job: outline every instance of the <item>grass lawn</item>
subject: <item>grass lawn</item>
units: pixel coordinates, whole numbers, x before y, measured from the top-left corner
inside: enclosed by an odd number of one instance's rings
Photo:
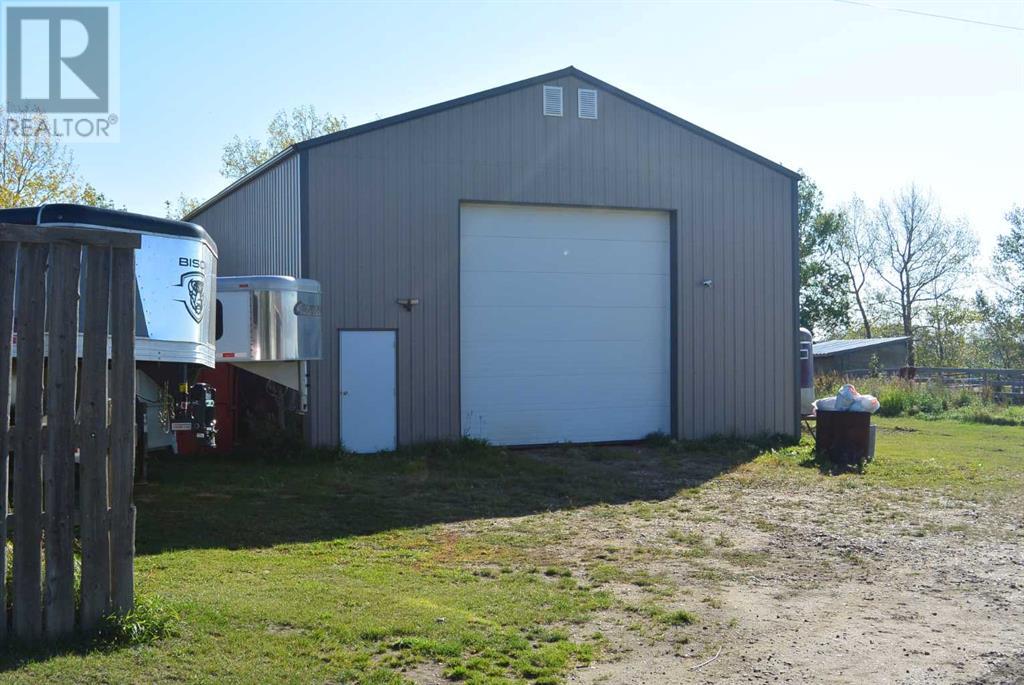
[[[966,499],[1000,497],[1008,493],[1024,493],[1024,430],[1017,426],[1002,426],[923,418],[877,418],[872,421],[877,427],[876,460],[870,464],[864,475],[848,474],[826,479],[831,485],[874,488],[888,487],[939,492]],[[810,441],[806,436],[800,448],[765,452],[742,469],[760,477],[773,473],[797,474],[796,466],[810,466]]]
[[[631,447],[565,447],[537,452],[508,451],[471,444],[435,445],[388,455],[356,456],[289,464],[203,458],[163,458],[152,463],[150,483],[138,489],[137,591],[174,609],[180,615],[175,634],[143,646],[65,650],[46,654],[9,651],[2,656],[3,680],[11,682],[402,682],[427,676],[474,682],[559,682],[576,665],[606,656],[609,638],[582,626],[617,602],[604,583],[625,573],[611,560],[593,566],[594,577],[562,567],[554,550],[572,548],[577,532],[568,513],[590,508],[625,517],[660,516],[662,507],[698,494],[711,482],[724,477],[761,482],[818,482],[821,488],[885,488],[937,491],[968,499],[1024,490],[1024,432],[1021,428],[899,418],[879,420],[878,458],[864,475],[825,476],[812,461],[809,442],[773,448],[737,441]],[[646,604],[645,618],[684,630],[701,621],[699,599],[671,611]],[[723,540],[721,554],[741,557]],[[474,520],[472,528],[451,524]]]

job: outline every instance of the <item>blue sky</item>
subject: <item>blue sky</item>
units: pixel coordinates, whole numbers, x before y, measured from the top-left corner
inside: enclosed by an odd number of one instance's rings
[[[1024,198],[1024,33],[880,9],[903,8],[1024,27],[1024,1],[873,3],[876,8],[825,0],[818,2],[620,3],[462,3],[122,2],[121,7],[121,143],[74,145],[81,174],[116,201],[134,211],[163,214],[163,201],[181,194],[208,197],[227,183],[218,173],[221,146],[235,134],[261,136],[275,111],[306,103],[347,116],[350,126],[567,66],[571,64],[787,166],[805,169],[835,203],[857,192],[870,205],[911,180],[931,189],[949,214],[966,216],[988,254],[998,233],[1007,230],[1001,215]]]

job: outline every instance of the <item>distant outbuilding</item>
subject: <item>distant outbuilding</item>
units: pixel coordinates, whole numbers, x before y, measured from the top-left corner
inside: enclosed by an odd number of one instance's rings
[[[849,375],[862,375],[878,369],[896,369],[906,365],[909,337],[904,335],[898,337],[832,340],[815,343],[813,349],[815,373],[819,375],[830,373]]]

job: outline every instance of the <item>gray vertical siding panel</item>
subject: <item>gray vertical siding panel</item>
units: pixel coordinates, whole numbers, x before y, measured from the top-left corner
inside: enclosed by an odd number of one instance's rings
[[[428,172],[424,179],[424,229],[421,233],[424,239],[423,252],[425,270],[423,287],[425,302],[430,302],[431,306],[423,310],[424,321],[423,338],[424,352],[427,358],[434,360],[434,364],[424,365],[423,394],[424,416],[420,439],[440,434],[437,427],[438,409],[438,381],[443,360],[439,353],[437,342],[442,333],[439,329],[439,281],[443,276],[438,272],[437,259],[438,234],[444,230],[438,206],[438,176],[445,172],[439,166],[438,149],[439,123],[447,113],[442,113],[437,116],[423,119],[424,129],[423,145],[424,167]]]
[[[679,430],[682,435],[693,435],[693,379],[682,377],[682,369],[692,369],[692,332],[688,327],[688,317],[692,311],[694,290],[693,283],[685,280],[684,274],[689,274],[692,280],[696,278],[693,256],[693,208],[691,202],[677,209],[678,222],[677,226],[678,236],[677,240],[679,256],[677,280],[677,296],[679,303],[678,330],[680,361],[677,372],[680,376],[677,383],[679,392],[676,410],[681,416]],[[692,155],[689,149],[690,139],[682,137],[677,130],[672,134],[674,158],[671,186],[666,191],[671,196],[670,189],[689,187],[692,183]]]
[[[298,155],[292,155],[195,215],[189,220],[204,226],[219,247],[218,275],[274,274],[300,276],[300,215],[299,166]]]
[[[726,392],[729,398],[728,411],[724,429],[731,435],[742,435],[743,410],[744,395],[741,384],[742,362],[738,344],[734,341],[743,336],[740,320],[742,313],[742,284],[744,276],[742,221],[742,191],[737,181],[738,161],[732,156],[727,156],[724,171],[724,179],[727,189],[725,226],[724,257],[730,272],[725,292],[726,308],[724,319],[725,338],[727,343],[725,348]]]
[[[782,357],[787,341],[786,329],[792,325],[792,318],[787,316],[789,295],[786,285],[789,280],[787,276],[788,270],[781,266],[790,260],[782,261],[791,248],[785,241],[785,235],[775,227],[783,224],[789,215],[786,209],[789,203],[788,199],[785,195],[786,185],[781,178],[772,178],[772,194],[775,220],[773,224],[773,249],[777,274],[773,279],[774,293],[780,306],[773,333],[774,354],[773,358],[779,359],[781,363],[773,364],[775,387],[784,387],[788,377],[789,367]],[[776,425],[786,425],[790,402],[779,401],[775,403],[776,407],[775,419]]]
[[[717,166],[718,158],[711,144],[705,142],[702,146],[705,154],[704,183],[705,207],[704,205],[705,253],[711,276],[714,282],[704,301],[705,306],[700,324],[707,333],[705,341],[706,349],[704,358],[705,376],[704,381],[710,403],[705,414],[705,433],[718,434],[721,409],[719,380],[717,366],[719,352],[718,325],[720,318],[720,306],[719,297],[722,291],[723,276],[717,257],[718,205],[719,178]]]
[[[776,381],[779,387],[784,387],[787,383],[791,368],[783,357],[788,341],[787,329],[793,325],[793,319],[789,314],[789,270],[780,270],[779,277],[776,281],[776,294],[782,306],[777,324],[777,333],[775,337],[777,357],[782,363],[776,365],[777,375]],[[777,207],[776,221],[781,225],[788,220],[789,199],[785,196],[789,185],[783,178],[774,178],[773,183],[773,196]],[[782,261],[791,250],[791,246],[785,240],[787,233],[776,228],[775,235],[776,265],[788,264],[789,260]],[[786,424],[791,415],[791,403],[779,401],[778,404],[777,419],[782,425]]]
[[[731,296],[736,276],[735,253],[731,251],[732,229],[729,212],[734,200],[729,182],[729,163],[732,155],[727,156],[716,154],[718,165],[716,177],[717,201],[715,211],[717,219],[716,242],[716,259],[722,280],[716,285],[717,307],[715,318],[718,334],[716,343],[717,383],[721,393],[720,410],[715,432],[721,434],[731,433],[732,416],[735,412],[732,391],[733,370],[729,368],[730,351],[736,344],[729,337],[729,317],[735,303]]]
[[[781,199],[780,225],[776,227],[777,240],[780,247],[780,260],[778,264],[782,271],[779,298],[785,304],[780,320],[779,340],[782,347],[779,353],[783,371],[779,383],[781,388],[794,388],[794,394],[799,393],[798,366],[798,337],[797,314],[793,306],[793,292],[797,287],[793,275],[796,269],[794,264],[792,227],[794,224],[792,210],[792,180],[787,178],[777,178],[776,182],[777,188],[776,193],[781,196],[790,194],[790,200]],[[782,432],[793,432],[793,427],[799,431],[798,403],[780,398],[780,403],[784,408]]]
[[[320,443],[338,442],[337,329],[363,327],[395,328],[398,332],[398,410],[400,443],[455,436],[459,433],[459,203],[466,200],[666,209],[675,212],[677,236],[676,320],[677,364],[676,424],[681,435],[692,439],[723,432],[749,434],[792,431],[795,362],[792,297],[790,178],[608,93],[599,93],[599,120],[579,120],[576,115],[576,79],[563,78],[565,117],[543,117],[539,85],[309,149],[310,276],[322,281],[326,357],[313,377],[313,438]],[[407,313],[394,302],[399,297],[419,297],[422,304]],[[714,279],[711,290],[700,286],[704,278]]]
[[[695,308],[691,329],[696,339],[695,359],[692,375],[697,395],[694,409],[697,417],[696,435],[706,435],[713,433],[713,416],[717,408],[714,403],[709,367],[713,361],[713,322],[711,315],[714,309],[708,305],[714,294],[713,288],[700,290],[699,302]],[[708,143],[702,140],[698,142],[697,173],[699,181],[692,194],[698,214],[697,223],[697,240],[702,278],[715,278],[714,267],[710,252],[710,189],[712,182],[710,166],[708,162]]]
[[[773,299],[779,303],[777,315],[771,322],[771,358],[777,359],[783,342],[779,339],[785,334],[779,328],[785,317],[785,311],[789,310],[783,305],[787,297],[783,290],[782,278],[770,278],[772,289]],[[775,179],[770,178],[771,187],[770,191],[772,219],[768,225],[774,227],[775,222],[780,221],[784,198],[777,197],[779,186]],[[775,269],[779,268],[779,259],[789,245],[778,245],[781,236],[777,231],[772,230],[770,243],[771,249],[770,256]],[[785,402],[772,402],[774,411],[772,419],[774,425],[784,425]],[[772,374],[771,387],[779,387],[779,383],[783,380],[783,363],[772,364]],[[779,277],[783,277],[783,273],[778,273]]]
[[[738,192],[734,177],[736,162],[734,156],[726,157],[723,176],[726,192],[724,231],[722,232],[724,253],[723,258],[728,267],[729,276],[726,282],[723,295],[725,302],[723,314],[724,339],[732,344],[723,345],[724,355],[723,379],[726,386],[725,394],[728,398],[727,411],[725,418],[724,431],[732,435],[739,434],[739,421],[742,416],[742,411],[740,406],[742,395],[739,388],[740,362],[737,353],[738,345],[732,342],[742,334],[737,326],[740,290],[738,286],[742,279],[742,253],[739,247],[739,227],[737,223],[737,207],[741,204],[742,198]]]
[[[714,164],[712,177],[713,205],[711,209],[713,220],[713,250],[716,278],[712,291],[714,300],[714,308],[709,317],[709,321],[714,330],[714,364],[713,368],[715,395],[715,407],[712,432],[716,434],[725,433],[729,401],[726,390],[727,377],[725,370],[725,322],[728,310],[732,303],[727,300],[728,284],[732,276],[729,263],[724,256],[725,247],[724,242],[727,230],[725,209],[728,190],[725,184],[725,160],[716,148],[711,148]]]
[[[741,171],[740,187],[742,196],[742,214],[743,218],[742,239],[743,278],[740,288],[745,297],[737,304],[742,313],[740,329],[740,335],[751,338],[751,326],[755,312],[755,306],[752,298],[745,295],[754,289],[754,277],[757,255],[754,246],[754,241],[757,224],[757,218],[754,210],[753,193],[751,189],[753,185],[753,169],[748,165],[740,165]],[[756,368],[750,355],[744,354],[738,349],[742,363],[740,380],[743,386],[742,431],[746,435],[756,431],[757,423],[755,416],[756,400],[748,385]]]
[[[768,296],[769,270],[766,266],[770,264],[771,258],[766,250],[770,236],[766,225],[756,232],[757,253],[763,266],[756,271],[757,283],[756,297],[757,309],[755,316],[755,345],[758,351],[755,357],[762,360],[771,356],[770,343],[767,326],[767,320],[771,314],[765,309],[770,300]],[[758,170],[755,186],[758,216],[767,222],[771,218],[769,212],[769,194],[766,188],[766,175],[762,170]],[[755,374],[755,397],[763,398],[769,386],[765,376],[771,375],[771,368]],[[759,426],[769,426],[770,403],[760,402],[757,408],[757,421]]]
[[[424,130],[424,119],[410,123],[412,156],[415,166],[412,170],[412,177],[409,190],[410,196],[409,200],[414,216],[410,245],[414,252],[411,271],[413,290],[422,300],[422,304],[415,310],[410,323],[407,341],[414,356],[413,371],[409,390],[411,397],[411,415],[408,424],[408,442],[424,440],[425,416],[426,405],[430,400],[426,382],[427,366],[436,364],[436,360],[428,354],[425,348],[425,319],[427,307],[435,307],[437,303],[426,301],[424,270],[426,266],[424,256],[425,235],[431,228],[426,212],[427,190],[424,180],[429,174],[423,146]]]

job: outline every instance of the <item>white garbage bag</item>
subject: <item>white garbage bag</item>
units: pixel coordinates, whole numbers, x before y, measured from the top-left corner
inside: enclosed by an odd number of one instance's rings
[[[879,409],[880,404],[874,396],[860,394],[852,384],[844,384],[835,397],[821,398],[815,402],[815,410],[833,411],[852,411],[874,413]]]
[[[836,397],[836,410],[845,411],[849,410],[860,396],[855,387],[850,384],[845,384],[840,389]]]
[[[835,410],[836,398],[835,396],[829,396],[831,397],[821,398],[815,401],[814,405],[816,410],[833,411]]]
[[[879,409],[880,405],[879,401],[872,395],[862,394],[851,407],[851,411],[856,411],[870,413],[874,413]]]

